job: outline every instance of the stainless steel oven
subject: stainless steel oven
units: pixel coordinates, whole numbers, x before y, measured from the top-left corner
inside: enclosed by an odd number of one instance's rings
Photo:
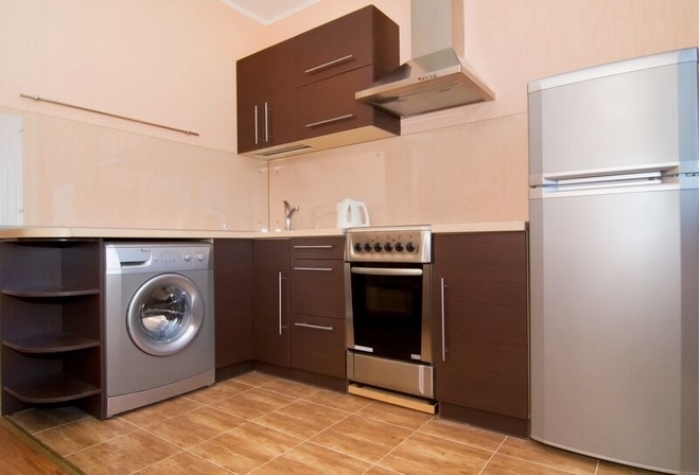
[[[431,300],[431,232],[428,226],[352,228],[346,231],[345,269],[347,276],[346,306],[347,326],[346,334],[348,377],[350,382],[396,391],[430,399],[434,399]]]

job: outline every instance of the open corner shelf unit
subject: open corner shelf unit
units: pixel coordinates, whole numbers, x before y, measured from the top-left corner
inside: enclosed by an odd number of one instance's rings
[[[102,333],[103,263],[102,242],[98,239],[34,240],[0,241],[0,336],[2,344],[2,415],[8,415],[30,407],[67,404],[75,405],[97,417],[102,418],[102,402],[103,374],[101,338]]]

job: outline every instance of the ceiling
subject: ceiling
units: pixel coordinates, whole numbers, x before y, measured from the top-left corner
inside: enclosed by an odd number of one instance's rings
[[[299,11],[317,2],[319,0],[223,0],[223,2],[244,14],[258,21],[263,24],[268,25]]]

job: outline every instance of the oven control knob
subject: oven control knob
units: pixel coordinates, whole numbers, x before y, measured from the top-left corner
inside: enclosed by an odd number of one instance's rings
[[[370,252],[372,249],[372,245],[368,242],[364,244],[364,249],[365,251]]]
[[[388,252],[392,251],[393,247],[391,243],[389,242],[388,242],[384,244],[384,250]]]
[[[405,246],[407,251],[410,252],[414,252],[416,251],[416,247],[413,243],[409,241]]]
[[[404,249],[404,247],[402,243],[401,242],[397,242],[395,245],[395,250],[399,252],[403,251]]]
[[[358,242],[359,243],[355,243],[353,247],[356,252],[362,252],[364,248],[362,244]]]
[[[379,252],[383,251],[382,250],[382,246],[381,243],[378,242],[374,244],[374,251]]]

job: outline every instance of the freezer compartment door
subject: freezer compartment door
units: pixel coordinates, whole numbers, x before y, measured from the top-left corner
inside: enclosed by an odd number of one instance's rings
[[[530,202],[531,307],[531,438],[589,455],[655,469],[680,470],[681,442],[694,441],[697,447],[697,384],[698,256],[698,190],[670,191],[576,195],[554,199],[535,199]],[[684,419],[696,422],[689,430]],[[696,328],[694,335],[686,330]]]
[[[534,177],[590,170],[604,170],[612,166],[632,169],[659,162],[698,161],[698,95],[697,50],[693,48],[659,56],[665,61],[630,60],[570,73],[538,82],[542,85],[529,93],[528,100],[530,175]]]

